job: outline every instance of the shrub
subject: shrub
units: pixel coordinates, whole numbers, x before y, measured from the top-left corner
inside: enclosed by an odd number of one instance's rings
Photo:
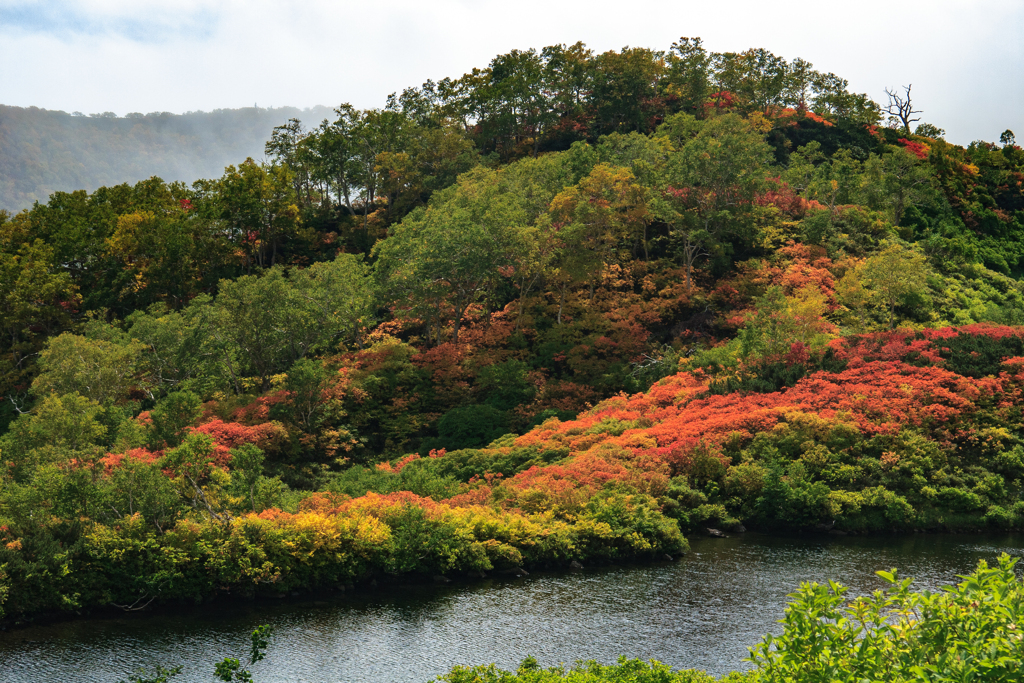
[[[866,681],[951,683],[965,681],[1007,683],[1020,680],[1020,664],[1024,651],[1018,620],[1024,609],[1024,586],[1014,573],[1015,560],[1004,554],[993,569],[981,560],[976,571],[954,587],[935,594],[910,592],[911,580],[899,580],[895,572],[877,572],[887,583],[887,590],[848,600],[846,588],[833,582],[825,585],[803,583],[785,612],[781,636],[767,635],[751,652],[751,660],[758,668],[750,678],[758,683],[858,683]]]

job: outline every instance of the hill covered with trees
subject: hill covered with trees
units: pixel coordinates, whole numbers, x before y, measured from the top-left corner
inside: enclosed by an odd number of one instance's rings
[[[53,192],[83,189],[91,192],[101,187],[157,176],[169,181],[191,182],[199,178],[219,175],[225,166],[250,156],[259,158],[272,128],[289,117],[298,116],[319,119],[330,115],[330,108],[323,107],[301,110],[294,108],[251,108],[188,113],[180,115],[165,112],[131,113],[121,118],[110,112],[87,115],[42,109],[0,105],[0,210],[15,212],[45,201]]]
[[[376,111],[341,106],[321,125],[282,121],[266,144],[266,163],[246,159],[192,185],[160,180],[61,194],[16,215],[0,214],[0,314],[3,409],[0,445],[0,601],[8,615],[208,597],[219,591],[252,594],[358,581],[379,572],[445,574],[565,564],[575,559],[661,556],[685,550],[684,534],[715,527],[863,531],[1024,527],[1024,427],[1022,423],[1024,154],[1008,130],[1000,142],[951,146],[933,124],[911,128],[911,115],[848,91],[842,79],[760,49],[714,55],[685,37],[664,52],[632,48],[595,55],[580,44],[498,55],[486,69],[401,92]]]

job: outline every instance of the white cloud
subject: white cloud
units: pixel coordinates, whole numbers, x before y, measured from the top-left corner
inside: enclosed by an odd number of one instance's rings
[[[884,100],[884,87],[911,84],[925,120],[946,128],[952,140],[995,139],[1007,127],[1024,131],[1024,88],[1019,75],[1024,65],[1024,3],[1004,0],[827,3],[802,0],[787,3],[740,0],[719,3],[641,0],[625,3],[522,0],[516,4],[492,1],[275,2],[271,0],[170,1],[88,0],[34,3],[0,0],[0,96],[5,104],[94,112],[175,111],[245,106],[337,104],[346,100],[360,107],[380,106],[387,94],[430,78],[455,77],[507,50],[582,40],[597,51],[632,45],[664,49],[682,35],[703,37],[707,48],[718,51],[763,47],[788,58],[800,56],[849,80],[852,88]]]

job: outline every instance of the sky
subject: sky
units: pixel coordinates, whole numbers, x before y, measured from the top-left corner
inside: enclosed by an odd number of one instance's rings
[[[456,77],[510,50],[582,41],[595,51],[633,46],[667,50],[680,36],[701,37],[707,49],[720,52],[762,47],[788,59],[801,56],[821,71],[831,71],[850,81],[850,89],[885,103],[885,89],[911,85],[914,108],[923,110],[922,120],[946,129],[949,141],[965,144],[977,139],[996,141],[1008,127],[1024,137],[1024,0],[860,0],[856,2],[737,0],[631,0],[627,2],[540,0],[310,0],[0,0],[0,104],[92,113],[182,112],[253,106],[336,106],[346,101],[360,108],[381,107],[388,94],[433,78]]]

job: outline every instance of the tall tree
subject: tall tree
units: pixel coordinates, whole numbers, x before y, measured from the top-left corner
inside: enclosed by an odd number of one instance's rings
[[[522,248],[526,214],[515,196],[499,191],[498,172],[476,169],[461,177],[457,185],[435,194],[428,206],[413,212],[393,229],[389,237],[374,248],[378,275],[389,299],[399,307],[424,320],[428,339],[439,340],[439,326],[450,313],[453,328],[452,341],[458,343],[463,318],[468,307],[489,292],[500,277],[500,269],[512,266],[514,253]]]
[[[683,113],[668,121],[658,133],[671,135],[675,130],[696,131],[692,136],[678,141],[680,148],[668,159],[659,209],[660,216],[671,225],[674,238],[678,240],[687,274],[687,286],[689,290],[692,269],[698,259],[720,248],[724,237],[728,235],[742,242],[746,240],[757,192],[764,186],[765,176],[764,168],[770,160],[770,148],[761,134],[752,128],[748,122],[734,114],[717,116],[696,127]]]
[[[219,184],[219,194],[223,216],[234,240],[245,251],[247,271],[253,267],[268,268],[275,265],[283,242],[295,234],[300,218],[296,195],[292,182],[293,172],[285,165],[260,165],[249,158],[237,167],[228,166]]]

